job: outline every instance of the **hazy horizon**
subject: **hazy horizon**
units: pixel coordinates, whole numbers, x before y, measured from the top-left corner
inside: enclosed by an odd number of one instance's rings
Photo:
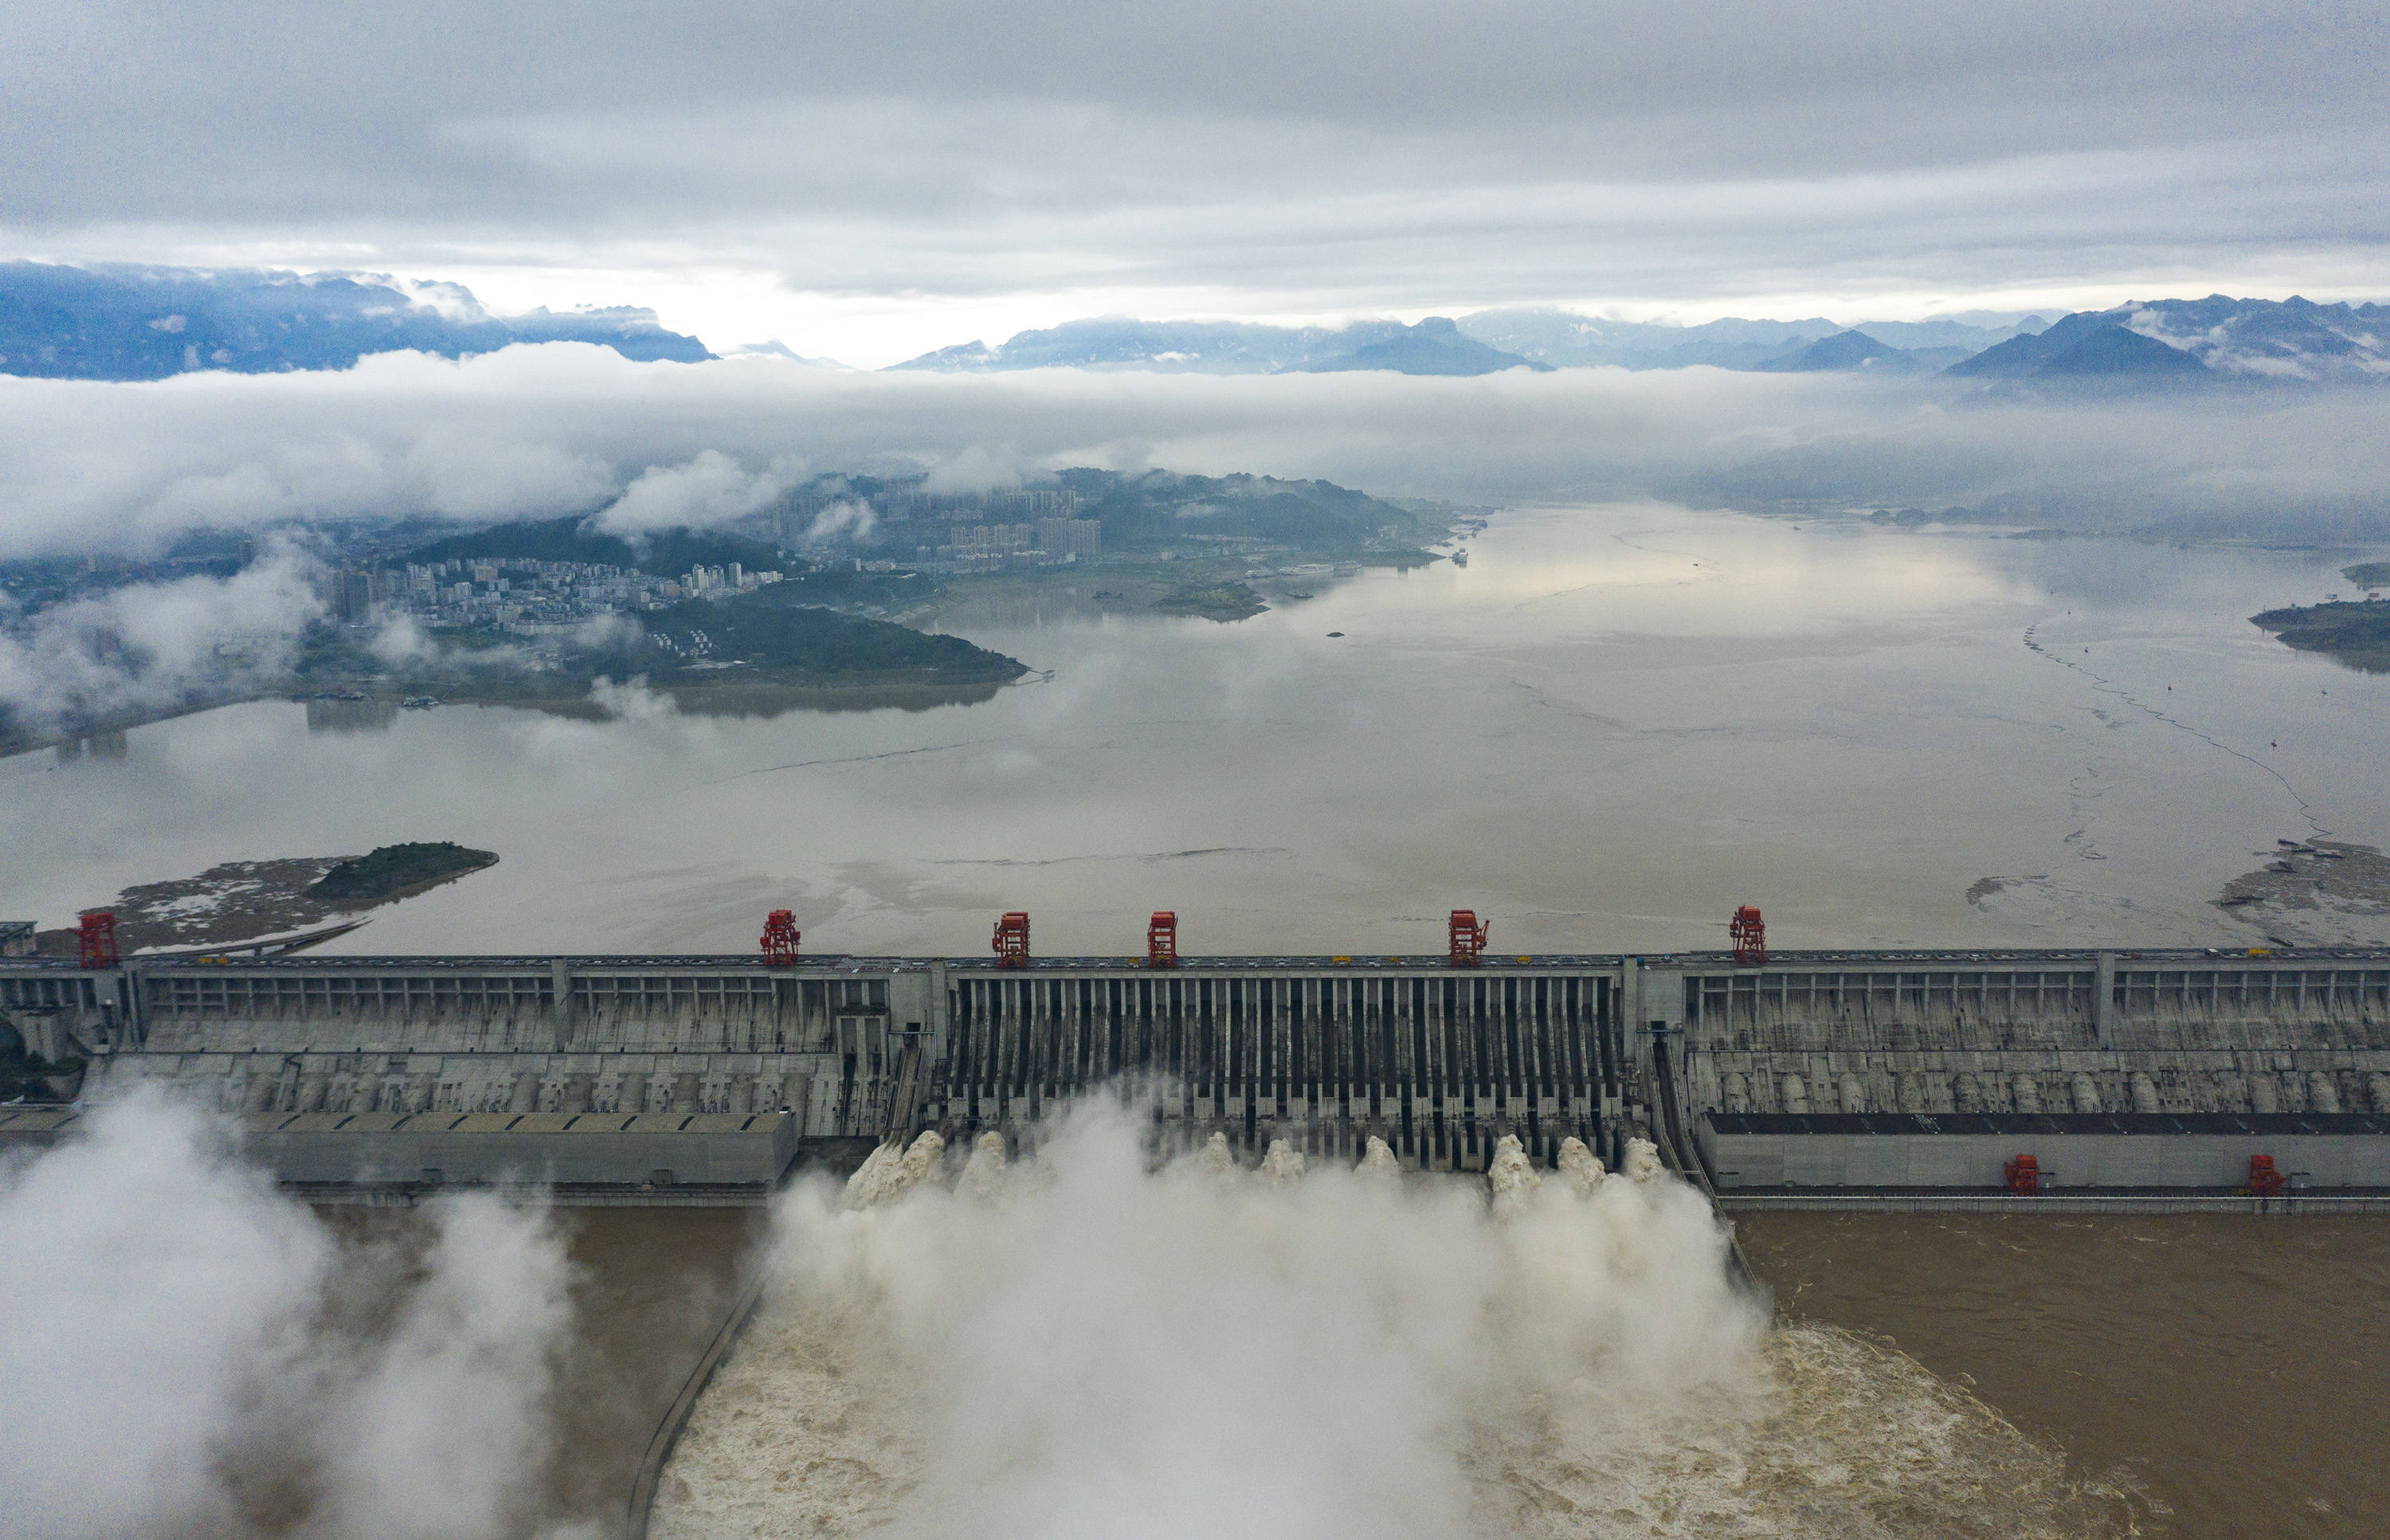
[[[2220,5],[2006,8],[1812,0],[1753,25],[1732,11],[1609,10],[1521,0],[1459,13],[1409,2],[1102,14],[1043,0],[1001,14],[948,2],[898,16],[867,6],[716,4],[690,12],[540,5],[293,15],[238,0],[162,15],[130,0],[17,8],[0,69],[15,114],[0,172],[0,257],[381,272],[468,284],[495,311],[630,303],[722,345],[766,340],[865,366],[1087,314],[1311,321],[1548,303],[1635,318],[1840,314],[1905,320],[1964,310],[2067,312],[2157,295],[2382,297],[2390,85],[2378,67],[2381,18],[2363,9],[2260,14]]]

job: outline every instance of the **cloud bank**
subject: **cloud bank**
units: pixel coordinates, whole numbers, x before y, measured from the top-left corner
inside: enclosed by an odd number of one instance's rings
[[[609,533],[628,534],[681,527],[703,527],[732,520],[758,511],[804,477],[803,462],[799,458],[782,455],[761,471],[751,472],[722,452],[709,447],[682,464],[652,467],[639,473],[619,497],[598,516],[597,526]]]
[[[1677,493],[1728,505],[1792,499],[1944,506],[2015,496],[2084,522],[2144,523],[2170,512],[2346,521],[2390,485],[2390,391],[2229,392],[2173,399],[2026,400],[1835,376],[1587,369],[1453,379],[1365,373],[1255,378],[1032,372],[994,377],[836,373],[761,358],[697,365],[637,365],[587,345],[546,344],[456,362],[412,354],[379,354],[337,375],[184,377],[157,383],[109,384],[0,379],[0,556],[152,549],[182,530],[392,515],[482,521],[599,513],[624,528],[726,517],[760,505],[806,466],[827,470],[928,469],[973,485],[1069,464],[1328,478],[1381,494],[1416,494],[1473,502]]]

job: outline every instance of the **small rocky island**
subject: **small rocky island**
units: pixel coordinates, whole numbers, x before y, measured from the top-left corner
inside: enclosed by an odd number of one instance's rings
[[[118,944],[127,954],[148,950],[199,950],[338,929],[373,908],[414,896],[497,864],[497,854],[448,842],[412,842],[380,847],[365,855],[288,858],[223,863],[193,877],[134,886],[102,905],[116,914]],[[74,956],[77,930],[64,927],[37,933],[37,949],[47,955]]]
[[[1153,601],[1151,608],[1161,614],[1197,617],[1226,622],[1250,618],[1267,610],[1257,592],[1247,582],[1231,580],[1209,584],[1200,581],[1178,584]]]
[[[2371,593],[2365,599],[2353,601],[2335,598],[2317,605],[2285,607],[2253,615],[2251,622],[2295,649],[2326,653],[2349,667],[2367,673],[2390,673],[2390,603]],[[2371,590],[2390,584],[2390,562],[2368,562],[2343,568],[2342,575],[2358,588]]]

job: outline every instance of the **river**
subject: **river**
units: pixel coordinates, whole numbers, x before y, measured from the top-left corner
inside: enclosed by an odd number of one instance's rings
[[[0,913],[58,924],[130,884],[188,875],[225,860],[354,853],[396,841],[451,840],[499,853],[499,866],[387,910],[336,945],[356,953],[749,950],[766,909],[794,909],[809,949],[867,953],[977,951],[996,913],[1029,909],[1039,951],[1098,955],[1136,949],[1148,910],[1176,908],[1189,951],[1434,951],[1449,907],[1491,915],[1497,950],[1660,950],[1715,946],[1736,905],[1761,905],[1776,945],[2247,944],[2264,938],[2210,903],[2279,838],[2386,842],[2379,747],[2390,724],[2390,682],[2285,648],[2246,622],[2260,608],[2322,597],[2355,554],[1929,533],[1641,505],[1514,509],[1471,543],[1469,565],[1363,573],[1239,623],[965,605],[946,624],[1053,675],[975,705],[745,718],[683,716],[635,694],[610,723],[473,706],[339,719],[284,701],[253,702],[134,729],[114,753],[0,760]],[[2390,917],[2314,914],[2293,940],[2390,939]]]
[[[1364,573],[1240,623],[1099,616],[1071,603],[957,610],[945,624],[1052,674],[971,706],[738,718],[680,715],[634,693],[610,723],[487,707],[354,717],[265,700],[135,728],[107,752],[0,760],[0,914],[56,923],[124,888],[236,860],[353,853],[400,841],[449,840],[498,852],[499,866],[381,912],[338,946],[358,953],[749,950],[766,909],[794,908],[811,950],[975,952],[995,913],[1030,909],[1039,951],[1103,954],[1135,949],[1147,910],[1175,907],[1189,951],[1434,951],[1446,908],[1475,907],[1502,950],[1661,950],[1717,945],[1736,904],[1762,905],[1776,945],[2248,944],[2263,938],[2210,902],[2281,838],[2387,843],[2382,762],[2390,682],[2286,649],[2246,623],[2252,612],[2344,588],[2335,570],[2364,553],[2178,546],[2118,539],[2027,540],[1631,505],[1511,510],[1471,543],[1469,565]],[[2345,1220],[1862,1218],[1780,1214],[1745,1218],[1741,1232],[1786,1318],[1889,1339],[1949,1384],[1971,1390],[2080,1475],[2135,1493],[2144,1534],[2191,1536],[2377,1535],[2388,1511],[2384,1231]],[[588,1213],[571,1220],[583,1301],[559,1413],[567,1446],[549,1481],[557,1514],[602,1519],[712,1322],[751,1228],[705,1213]],[[2390,918],[2313,912],[2297,938],[2390,940]]]
[[[1738,1230],[1755,1267],[1774,1291],[1780,1327],[1825,1326],[1910,1356],[1956,1392],[1982,1400],[2076,1481],[2126,1495],[2096,1509],[2109,1518],[2089,1534],[2138,1533],[2158,1540],[2375,1540],[2390,1509],[2390,1463],[2380,1458],[2380,1431],[2390,1425],[2390,1232],[2371,1218],[1862,1216],[1779,1213],[1741,1217]],[[574,1216],[572,1253],[585,1269],[583,1347],[570,1357],[562,1405],[572,1435],[552,1478],[559,1517],[613,1521],[645,1437],[711,1330],[703,1314],[717,1303],[748,1230],[707,1213],[610,1212]],[[1893,1407],[1881,1368],[1854,1359],[1844,1368]],[[1886,1510],[1875,1534],[1943,1540]],[[1857,1427],[1838,1433],[1841,1455],[1871,1447],[1862,1406]]]
[[[1774,1213],[1741,1217],[1738,1231],[1755,1267],[1775,1288],[1780,1319],[1826,1322],[1885,1339],[1940,1376],[1962,1384],[2088,1476],[2107,1476],[2141,1494],[2143,1534],[2207,1540],[2374,1540],[2390,1527],[2390,1464],[2381,1447],[2390,1411],[2390,1230],[2371,1216],[2279,1218],[2231,1215],[2096,1216],[1870,1215]]]

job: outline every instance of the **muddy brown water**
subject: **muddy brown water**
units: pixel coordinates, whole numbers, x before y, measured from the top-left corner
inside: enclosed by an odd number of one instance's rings
[[[1936,1374],[1960,1381],[2037,1441],[2063,1449],[2081,1472],[2138,1484],[2147,1504],[2141,1534],[2213,1540],[2378,1540],[2390,1531],[2390,1226],[2370,1216],[2278,1218],[2230,1215],[2071,1216],[1771,1214],[1741,1215],[1737,1228],[1752,1264],[1774,1289],[1780,1317],[1824,1322],[1887,1338]]]
[[[539,1479],[542,1533],[610,1540],[622,1533],[634,1478],[649,1441],[737,1296],[740,1266],[767,1222],[762,1210],[624,1209],[559,1210],[557,1220],[572,1270],[573,1329],[557,1363],[552,1427],[555,1449]],[[419,1213],[336,1208],[317,1211],[336,1233],[350,1242],[420,1243],[429,1232]],[[250,1520],[262,1534],[289,1533],[304,1517],[304,1503],[276,1502],[277,1483],[298,1475],[265,1464],[242,1473],[253,1493]]]
[[[558,1450],[547,1477],[552,1510],[560,1520],[596,1522],[604,1535],[618,1534],[636,1471],[651,1436],[713,1335],[736,1294],[739,1264],[766,1222],[761,1210],[582,1210],[567,1213],[568,1248],[578,1275],[575,1337],[561,1369],[558,1411]]]
[[[2190,1540],[2379,1540],[2390,1528],[2390,1227],[2371,1217],[1845,1215],[1778,1213],[1740,1217],[1739,1235],[1786,1320],[1828,1323],[1884,1340],[1989,1404],[2037,1442],[2063,1451],[2080,1474],[2136,1491],[2140,1534]],[[555,1516],[617,1530],[639,1454],[727,1306],[741,1257],[764,1222],[749,1213],[617,1210],[569,1214],[571,1255],[582,1271],[578,1331],[559,1396],[561,1448],[547,1480]]]

